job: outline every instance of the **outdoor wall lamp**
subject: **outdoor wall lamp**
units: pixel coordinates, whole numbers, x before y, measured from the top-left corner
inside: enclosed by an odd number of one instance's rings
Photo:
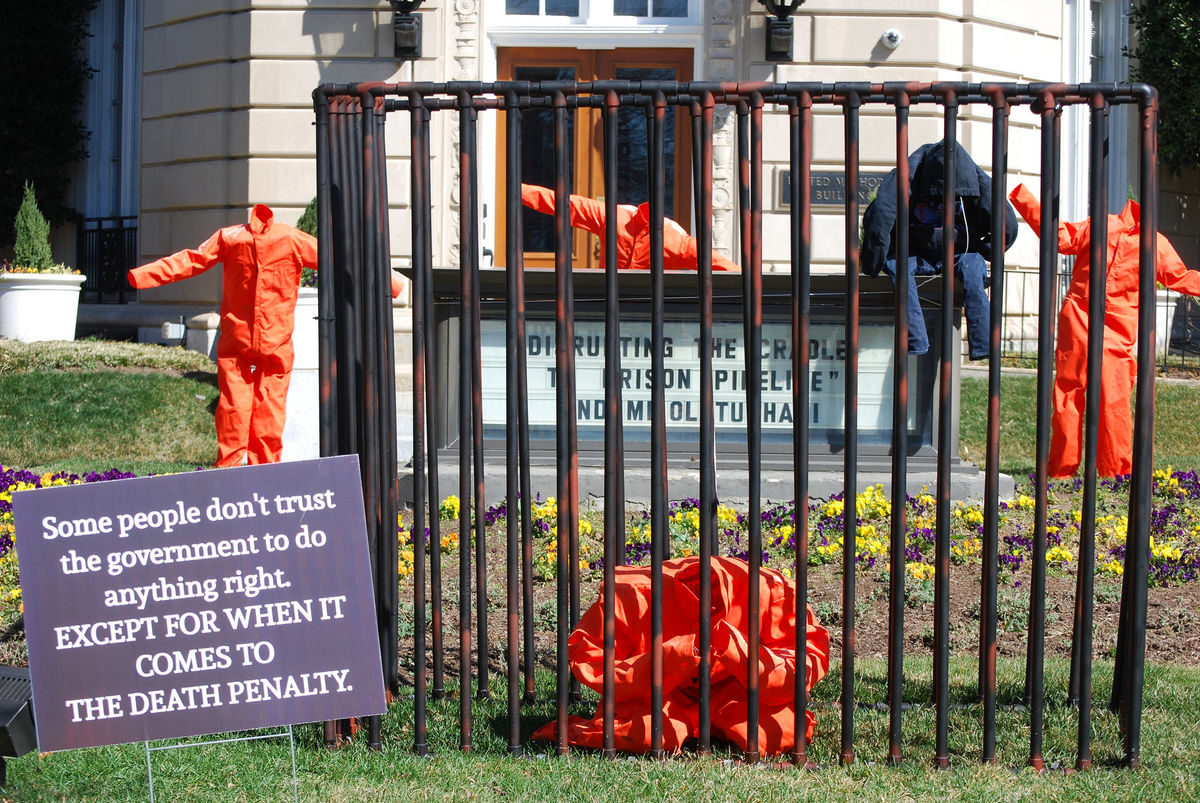
[[[413,13],[421,4],[424,0],[389,0],[393,8],[394,57],[398,59],[415,59],[421,57],[421,17]]]
[[[790,17],[805,0],[758,0],[773,16],[767,18],[765,24],[765,57],[766,61],[787,62],[793,61],[793,23]]]

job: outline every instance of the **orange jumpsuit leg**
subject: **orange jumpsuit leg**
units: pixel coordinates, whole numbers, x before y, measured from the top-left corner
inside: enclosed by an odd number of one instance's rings
[[[1106,344],[1105,356],[1102,372],[1101,410],[1099,429],[1097,464],[1098,477],[1111,477],[1130,473],[1132,468],[1132,433],[1133,425],[1130,407],[1130,400],[1136,369],[1136,361],[1120,343]]]
[[[218,382],[219,394],[215,416],[218,445],[217,467],[237,466],[241,464],[246,453],[249,436],[254,390],[253,362],[245,353],[224,353],[223,343],[218,343]]]
[[[1080,300],[1069,295],[1065,300],[1059,318],[1058,341],[1055,353],[1055,377],[1053,391],[1053,413],[1051,423],[1051,441],[1049,457],[1049,475],[1053,477],[1069,477],[1075,474],[1081,461],[1081,430],[1086,394],[1087,336],[1087,319]]]
[[[293,348],[290,341],[272,354],[259,356],[255,361],[253,404],[250,420],[248,447],[248,464],[276,463],[280,461],[282,446],[282,436],[286,421],[286,402],[293,359]]]

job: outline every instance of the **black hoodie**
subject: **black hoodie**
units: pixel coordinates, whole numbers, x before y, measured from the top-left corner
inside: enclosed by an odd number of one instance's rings
[[[909,253],[935,265],[941,262],[943,237],[940,211],[944,196],[944,144],[940,141],[922,146],[909,157],[910,186],[909,207]],[[991,179],[971,158],[962,146],[956,144],[955,207],[955,253],[976,252],[990,258],[992,237]],[[863,223],[864,238],[860,251],[862,272],[872,276],[878,275],[888,259],[895,258],[896,172],[893,168],[880,185],[875,198],[865,212]],[[1017,220],[1013,208],[1005,201],[1005,250],[1011,247],[1017,235]]]

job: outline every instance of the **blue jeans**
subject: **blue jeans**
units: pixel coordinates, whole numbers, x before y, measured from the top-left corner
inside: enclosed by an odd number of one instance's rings
[[[988,266],[982,255],[975,253],[958,254],[955,264],[955,276],[962,284],[964,295],[964,308],[970,359],[974,360],[988,357],[990,352],[990,300],[987,292]],[[919,257],[909,257],[908,320],[908,352],[915,354],[926,354],[929,349],[929,339],[915,281],[917,276],[938,275],[942,273],[941,264],[934,265]],[[886,261],[884,271],[895,281],[895,259]]]

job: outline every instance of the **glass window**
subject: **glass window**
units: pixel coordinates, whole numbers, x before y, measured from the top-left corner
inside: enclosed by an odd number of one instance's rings
[[[569,16],[574,17],[579,15],[579,4],[578,0],[546,0],[546,15],[551,16]]]
[[[521,161],[522,178],[525,183],[548,187],[554,187],[554,128],[553,111],[549,109],[530,109],[523,113],[521,123],[522,152]],[[554,217],[542,214],[525,214],[523,218],[523,243],[526,251],[553,252],[555,240]],[[514,79],[520,81],[576,81],[576,71],[573,67],[533,66],[519,66],[514,69]],[[567,126],[567,151],[569,159],[569,172],[573,173],[574,135],[575,115],[569,115]]]
[[[648,118],[645,109],[622,107],[618,112],[618,203],[637,205],[648,201],[649,168],[648,157]],[[675,218],[675,114],[669,113],[665,116],[665,216]],[[615,69],[615,78],[621,80],[640,81],[644,80],[673,81],[678,77],[674,68],[646,68],[624,67]]]
[[[590,12],[604,16],[610,9],[613,16],[628,16],[642,18],[687,18],[689,9],[689,0],[593,0]],[[579,17],[581,12],[579,0],[505,0],[505,14],[516,16],[560,16]]]
[[[505,10],[508,15],[519,15],[536,16],[540,15],[553,16],[570,16],[574,17],[579,15],[579,0],[544,0],[545,4],[544,11],[541,7],[541,0],[506,0]]]

